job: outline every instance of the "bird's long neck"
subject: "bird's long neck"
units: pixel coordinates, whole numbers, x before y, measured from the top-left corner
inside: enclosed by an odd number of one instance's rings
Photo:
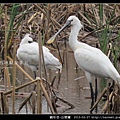
[[[80,29],[76,26],[72,26],[71,28],[71,32],[69,38],[69,44],[72,50],[75,51],[81,43],[82,42],[78,42],[77,37]]]

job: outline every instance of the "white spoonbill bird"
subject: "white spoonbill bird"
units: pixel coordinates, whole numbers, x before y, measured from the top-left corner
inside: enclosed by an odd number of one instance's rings
[[[22,62],[25,65],[31,68],[31,69],[34,73],[36,79],[36,70],[38,69],[39,61],[39,47],[37,42],[33,41],[33,35],[32,35],[28,33],[27,33],[21,41],[20,44],[19,48],[17,50],[17,56],[18,60]],[[44,59],[46,67],[46,68],[50,68],[52,70],[60,70],[60,73],[62,69],[62,65],[58,59],[50,53],[50,51],[47,47],[43,46],[42,45]]]
[[[91,95],[92,101],[91,105],[95,104],[94,103],[94,95],[92,87],[92,76],[95,76],[96,79],[97,77],[104,78],[109,78],[115,81],[116,82],[120,83],[120,76],[118,72],[109,59],[100,49],[96,48],[84,43],[80,42],[77,39],[77,35],[78,37],[79,32],[83,26],[81,23],[81,22],[77,17],[73,15],[68,18],[67,21],[63,27],[50,39],[46,42],[49,44],[53,42],[56,36],[68,26],[71,26],[71,32],[69,38],[69,44],[71,48],[74,52],[74,57],[78,65],[85,73],[87,79],[90,85]]]

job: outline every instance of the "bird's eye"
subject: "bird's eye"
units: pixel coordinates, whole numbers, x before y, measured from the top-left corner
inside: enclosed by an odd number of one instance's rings
[[[74,19],[70,20],[73,21],[73,20]]]

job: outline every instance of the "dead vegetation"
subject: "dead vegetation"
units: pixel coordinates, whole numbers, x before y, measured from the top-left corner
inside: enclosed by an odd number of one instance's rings
[[[26,32],[34,33],[36,36],[36,41],[38,38],[38,34],[40,31],[41,35],[42,43],[54,51],[58,51],[59,55],[59,59],[60,59],[64,67],[64,58],[61,58],[60,51],[68,51],[66,47],[64,50],[61,49],[61,46],[67,44],[63,40],[68,40],[68,36],[69,36],[68,32],[62,32],[57,38],[57,42],[52,44],[48,46],[45,42],[56,33],[62,26],[70,15],[77,15],[82,22],[84,26],[84,30],[80,32],[79,37],[78,35],[79,40],[87,43],[93,46],[98,47],[107,54],[117,69],[119,70],[119,59],[120,31],[119,33],[120,27],[120,4],[73,4],[68,3],[64,4],[38,4],[0,4],[0,60],[1,58],[0,69],[1,70],[0,77],[1,81],[4,80],[4,90],[0,91],[1,95],[1,99],[0,114],[10,113],[9,112],[7,101],[7,95],[10,94],[13,100],[13,106],[12,113],[16,113],[14,104],[15,100],[15,91],[22,88],[34,83],[38,84],[36,95],[37,93],[37,99],[34,91],[22,102],[20,107],[18,113],[24,105],[32,98],[32,103],[31,107],[32,109],[32,113],[41,113],[41,94],[43,94],[48,102],[48,106],[50,107],[51,113],[57,113],[56,102],[59,99],[66,103],[72,108],[75,107],[68,102],[56,95],[56,90],[60,94],[58,90],[54,88],[53,82],[51,83],[45,79],[39,78],[35,80],[29,75],[15,62],[17,58],[15,58],[15,54],[20,41]],[[95,105],[99,102],[104,94],[107,93],[107,99],[102,108],[101,113],[112,113],[110,114],[116,113],[120,113],[119,106],[119,86],[115,84],[114,89],[109,93],[109,86],[104,89]],[[16,78],[16,67],[24,73],[26,77],[27,77],[32,81],[19,86],[16,86],[15,82]],[[13,67],[13,73],[11,78],[9,75],[9,70],[10,64],[5,64],[6,61],[12,61],[13,65],[10,66]],[[113,44],[110,49],[109,44]],[[36,108],[36,101],[37,103],[37,111]],[[112,103],[112,109],[110,107]],[[95,107],[93,106],[92,110]],[[45,82],[45,84],[42,83]],[[39,91],[42,90],[42,92]]]

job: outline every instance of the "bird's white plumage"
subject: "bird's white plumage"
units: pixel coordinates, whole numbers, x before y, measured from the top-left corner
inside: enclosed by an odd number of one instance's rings
[[[91,104],[91,108],[94,104],[94,103],[97,99],[97,79],[95,79],[95,94],[92,87],[92,76],[95,76],[95,78],[100,77],[105,78],[109,78],[120,84],[120,76],[118,72],[115,68],[112,63],[106,55],[99,49],[91,46],[82,42],[80,42],[77,40],[77,36],[78,36],[80,29],[84,26],[80,23],[82,22],[75,16],[70,16],[67,20],[67,21],[63,27],[51,38],[47,41],[48,44],[52,43],[57,35],[67,27],[67,26],[71,26],[71,32],[69,38],[69,44],[71,48],[74,52],[74,57],[79,67],[83,70],[84,70],[85,74],[86,77],[89,82],[90,86],[91,96],[92,101]],[[114,85],[113,83],[112,85]]]
[[[75,16],[70,16],[67,21],[71,21],[71,32],[69,38],[69,44],[72,49],[74,52],[74,56],[76,61],[80,68],[84,70],[87,78],[90,83],[92,81],[92,77],[91,76],[101,77],[105,78],[109,78],[119,82],[120,84],[120,76],[118,72],[113,65],[109,59],[100,49],[93,47],[81,42],[78,42],[77,37],[80,29],[83,27],[79,19]]]
[[[33,41],[34,40],[30,37],[28,36],[31,34],[26,34],[22,40],[19,47],[17,51],[17,56],[20,61],[22,61],[22,63],[26,65],[32,69],[34,71],[36,71],[39,63],[39,54],[38,43]],[[42,46],[43,50],[44,59],[46,67],[52,69],[50,70],[55,70],[60,69],[61,72],[62,68],[62,65],[56,57],[51,54],[49,49],[44,46]]]
[[[106,55],[102,53],[102,51],[96,48],[88,46],[87,45],[87,49],[85,48],[79,48],[74,51],[74,56],[76,61],[79,66],[80,67],[84,70],[88,72],[97,77],[100,77],[111,78],[116,81],[116,76],[120,76],[119,75],[117,71],[114,67],[112,63],[111,63],[109,59]],[[90,47],[90,49],[88,48]]]

